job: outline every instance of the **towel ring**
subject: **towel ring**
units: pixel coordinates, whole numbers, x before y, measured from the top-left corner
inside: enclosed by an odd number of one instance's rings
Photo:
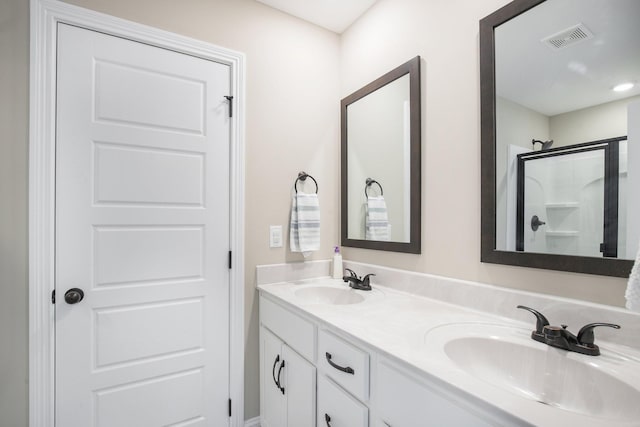
[[[380,183],[375,180],[372,179],[372,178],[368,178],[366,179],[365,194],[368,200],[369,196],[367,192],[368,188],[373,184],[377,184],[380,189],[380,195],[383,196],[383,189]]]
[[[318,191],[318,185],[316,180],[310,175],[303,171],[302,171],[298,173],[298,177],[296,179],[294,183],[294,186],[296,194],[298,193],[297,186],[298,181],[303,181],[303,182],[308,178],[306,177],[311,178],[311,179],[314,183],[316,187],[316,191],[315,192],[317,195]]]

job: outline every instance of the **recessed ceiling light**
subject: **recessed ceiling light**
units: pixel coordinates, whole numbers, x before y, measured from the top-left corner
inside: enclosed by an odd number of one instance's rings
[[[613,90],[617,92],[621,92],[629,90],[634,87],[634,83],[628,82],[626,83],[624,83],[616,85],[613,89]]]

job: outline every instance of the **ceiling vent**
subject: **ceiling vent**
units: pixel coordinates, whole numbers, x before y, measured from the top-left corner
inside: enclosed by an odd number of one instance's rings
[[[547,37],[540,41],[555,50],[562,49],[580,42],[594,37],[592,32],[583,24],[579,24]]]

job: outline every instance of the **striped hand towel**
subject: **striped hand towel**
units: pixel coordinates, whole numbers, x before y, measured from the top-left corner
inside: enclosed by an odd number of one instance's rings
[[[386,204],[383,196],[370,197],[367,199],[365,219],[365,240],[386,241],[390,240],[389,224]]]
[[[292,252],[301,252],[306,259],[312,252],[320,249],[320,217],[319,200],[317,194],[309,194],[298,192],[293,198],[292,203],[290,227],[290,247]]]

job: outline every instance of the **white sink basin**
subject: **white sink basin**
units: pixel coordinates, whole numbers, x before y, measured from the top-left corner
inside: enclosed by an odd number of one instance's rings
[[[567,411],[598,418],[620,421],[636,420],[640,418],[640,391],[626,382],[632,374],[637,384],[640,362],[603,350],[602,356],[587,356],[554,348],[530,339],[530,330],[492,324],[475,324],[450,324],[432,329],[425,336],[425,344],[429,347],[437,347],[440,353],[460,370],[486,383],[524,398]]]
[[[365,301],[365,298],[362,292],[369,292],[367,291],[356,291],[346,286],[342,287],[326,286],[305,286],[295,290],[294,293],[296,297],[302,300],[306,303],[319,304],[341,305],[356,304]]]

